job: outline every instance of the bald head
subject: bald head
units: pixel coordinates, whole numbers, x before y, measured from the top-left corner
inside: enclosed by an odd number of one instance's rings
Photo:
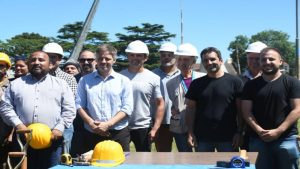
[[[47,75],[49,73],[50,67],[50,62],[49,57],[46,52],[40,51],[36,51],[31,54],[28,60],[28,65],[29,71],[32,75],[38,79],[40,79]]]

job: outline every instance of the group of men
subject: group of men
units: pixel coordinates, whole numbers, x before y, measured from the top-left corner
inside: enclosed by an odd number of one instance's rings
[[[152,71],[145,68],[144,63],[149,59],[149,51],[147,46],[144,42],[137,40],[128,44],[125,51],[128,59],[128,68],[118,73],[114,71],[113,66],[117,58],[117,50],[109,44],[102,44],[93,52],[85,50],[80,53],[78,59],[79,64],[69,62],[64,65],[64,72],[58,67],[63,55],[63,49],[56,43],[46,44],[41,51],[36,51],[31,54],[27,61],[29,73],[17,78],[6,85],[0,106],[1,117],[5,123],[18,129],[27,129],[28,124],[37,123],[44,123],[52,130],[52,144],[49,148],[38,150],[28,147],[28,168],[48,168],[58,164],[63,147],[73,155],[81,154],[90,150],[99,142],[107,139],[119,142],[124,151],[130,151],[129,144],[131,140],[137,151],[151,151],[151,143],[155,142],[157,151],[171,152],[173,137],[179,152],[207,152],[220,151],[224,152],[237,151],[240,147],[259,152],[255,168],[261,169],[286,168],[298,168],[297,128],[296,123],[300,115],[300,85],[299,81],[287,75],[282,74],[280,70],[283,60],[281,53],[275,48],[268,47],[261,42],[255,42],[249,45],[246,51],[247,55],[248,70],[240,77],[228,74],[222,68],[223,61],[220,51],[214,47],[207,47],[200,52],[200,59],[207,73],[201,73],[194,71],[193,66],[196,62],[198,57],[198,50],[191,44],[187,43],[181,44],[178,48],[173,44],[169,42],[162,44],[159,50],[160,56],[160,66]],[[8,69],[11,65],[4,61],[3,68],[0,56],[0,69]]]

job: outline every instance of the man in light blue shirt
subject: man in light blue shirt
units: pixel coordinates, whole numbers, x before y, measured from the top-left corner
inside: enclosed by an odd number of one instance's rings
[[[133,104],[132,86],[130,80],[126,77],[114,71],[112,67],[116,60],[117,50],[109,44],[105,44],[98,47],[96,51],[97,71],[94,72],[82,77],[79,82],[77,92],[78,96],[76,99],[76,107],[79,114],[85,122],[84,126],[88,131],[84,133],[85,142],[83,146],[84,151],[88,151],[94,148],[97,143],[104,140],[114,140],[120,143],[124,151],[129,151],[129,146],[130,136],[128,126],[128,119],[132,112]]]
[[[30,74],[19,78],[11,82],[10,86],[6,90],[4,99],[1,103],[0,108],[0,114],[6,123],[19,129],[27,129],[27,126],[33,123],[42,123],[47,125],[52,131],[52,145],[48,148],[40,150],[36,150],[29,147],[27,152],[28,156],[28,168],[39,169],[49,168],[59,163],[62,151],[63,141],[62,135],[65,128],[71,125],[76,114],[75,111],[75,106],[74,97],[70,87],[68,86],[66,82],[56,77],[49,75],[49,68],[50,64],[49,57],[45,52],[38,51],[31,54],[28,61],[29,70]]]

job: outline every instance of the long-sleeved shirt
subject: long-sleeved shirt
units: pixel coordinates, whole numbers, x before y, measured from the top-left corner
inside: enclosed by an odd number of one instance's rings
[[[82,77],[79,82],[77,91],[76,104],[77,109],[81,108],[85,109],[90,117],[95,120],[100,121],[107,121],[115,116],[119,111],[126,113],[127,117],[121,120],[120,122],[113,126],[113,129],[118,130],[122,129],[128,125],[128,119],[132,112],[133,108],[133,97],[132,86],[130,80],[126,77],[120,74],[113,71],[107,78],[103,79],[96,70],[95,72],[89,74]],[[92,129],[86,124],[84,124],[86,129],[92,132]]]
[[[49,74],[40,80],[38,80],[30,74],[12,81],[10,85],[5,92],[5,96],[3,101],[0,105],[0,113],[5,122],[13,126],[16,126],[23,123],[23,124],[28,125],[32,123],[42,123],[47,125],[51,129],[55,129],[59,130],[63,132],[65,127],[69,127],[75,118],[76,112],[74,98],[73,94],[70,88],[66,82],[56,77],[49,75]]]
[[[65,80],[71,89],[74,95],[75,96],[76,96],[77,88],[77,82],[75,77],[63,71],[58,67],[52,75],[61,79]]]

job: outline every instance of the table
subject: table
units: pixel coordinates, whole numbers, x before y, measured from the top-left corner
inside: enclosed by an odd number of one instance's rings
[[[221,169],[218,167],[216,167],[216,161],[229,161],[234,156],[239,156],[239,152],[196,152],[192,153],[166,152],[129,152],[126,156],[126,160],[123,164],[113,168],[116,169],[142,169],[140,168],[147,169],[205,169]],[[249,160],[252,165],[246,169],[255,169],[254,163],[255,163],[258,153],[254,152],[247,153]],[[75,166],[71,169],[95,169],[100,167],[86,166]],[[53,169],[68,169],[71,167],[59,165],[52,168]]]

